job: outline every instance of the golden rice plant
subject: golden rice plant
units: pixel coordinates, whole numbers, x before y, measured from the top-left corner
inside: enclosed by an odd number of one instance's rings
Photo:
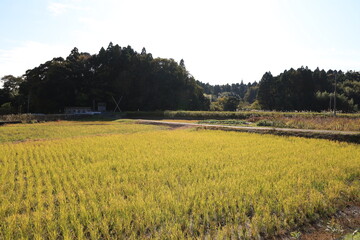
[[[52,139],[56,139],[94,135],[132,133],[142,131],[149,131],[155,129],[162,129],[165,127],[158,127],[146,125],[134,125],[131,120],[119,120],[117,121],[107,121],[109,122],[101,121],[95,122],[67,121],[51,122],[31,124],[11,124],[0,127],[0,143],[7,142],[18,142],[32,140]],[[131,124],[131,127],[123,127],[129,124]]]
[[[112,127],[119,129],[113,134],[98,134],[109,126],[80,124],[75,128],[69,128],[68,123],[59,122],[40,134],[46,136],[57,127],[67,131],[75,131],[84,127],[86,134],[64,133],[55,138],[41,141],[7,142],[0,144],[0,239],[149,239],[230,238],[257,239],[293,231],[298,227],[333,213],[349,202],[360,202],[360,149],[359,145],[311,139],[204,130],[183,130],[169,131],[151,126],[144,126],[128,123],[119,123]],[[26,125],[19,133],[26,136],[29,132]]]

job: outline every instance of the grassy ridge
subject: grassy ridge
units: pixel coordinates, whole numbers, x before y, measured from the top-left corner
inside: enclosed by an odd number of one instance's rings
[[[124,117],[135,118],[166,119],[179,119],[200,120],[201,123],[233,125],[279,127],[287,128],[310,129],[325,130],[348,131],[360,131],[360,114],[338,114],[336,118],[330,113],[300,112],[224,112],[190,111],[166,111],[162,112],[127,112]]]
[[[89,116],[55,115],[29,115],[25,114],[21,115],[16,115],[0,116],[0,121],[20,121],[24,122],[49,121],[53,121],[59,119],[63,119],[81,121],[108,121],[121,118],[163,119],[199,120],[226,120],[225,124],[229,123],[229,121],[233,121],[232,125],[240,125],[234,122],[241,120],[248,122],[244,124],[250,126],[248,123],[258,126],[282,127],[291,128],[310,129],[329,130],[352,131],[360,131],[360,114],[351,114],[339,113],[336,118],[330,113],[306,112],[268,112],[256,111],[226,112],[196,111],[161,111],[145,112],[137,111],[135,112],[113,113],[108,113],[103,115]]]
[[[24,123],[32,122],[36,122],[64,120],[80,120],[84,118],[86,116],[82,115],[64,114],[11,114],[9,115],[0,115],[0,123],[3,122],[16,121],[20,121]]]
[[[42,238],[89,239],[159,238],[164,239],[232,237],[255,238],[280,234],[335,212],[338,208],[350,201],[360,202],[360,146],[321,140],[217,131],[195,130],[160,131],[153,127],[151,131],[132,131],[137,125],[120,123],[117,127],[123,130],[113,135],[96,136],[92,134],[68,139],[66,131],[59,132],[58,139],[14,144],[8,142],[0,145],[0,239]],[[93,128],[102,128],[107,126],[87,125]],[[66,124],[58,123],[60,127],[66,128]]]
[[[311,129],[323,130],[346,131],[360,131],[360,118],[335,118],[331,117],[327,118],[311,118],[295,117],[291,118],[279,117],[262,117],[260,118],[252,118],[244,120],[229,119],[225,120],[202,120],[197,122],[199,123],[208,124],[223,125],[244,126],[248,126],[252,127],[259,126],[281,128]]]
[[[147,112],[138,111],[134,112],[126,112],[126,117],[135,118],[158,118],[191,119],[195,119],[199,120],[204,119],[245,119],[253,117],[280,117],[278,116],[287,117],[303,117],[307,118],[318,117],[327,118],[333,116],[332,113],[306,112],[277,112],[255,111],[241,111],[237,112],[215,111],[163,111]],[[359,118],[360,114],[338,113],[337,115],[340,117],[353,118]]]

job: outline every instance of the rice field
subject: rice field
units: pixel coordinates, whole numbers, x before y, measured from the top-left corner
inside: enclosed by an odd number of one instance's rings
[[[163,129],[159,127],[155,128],[150,126],[132,124],[132,120],[120,120],[111,122],[89,121],[81,122],[72,121],[50,122],[43,123],[12,125],[8,125],[4,127],[0,127],[0,143],[9,142],[19,142],[33,140],[43,140],[63,138],[100,135],[115,134],[128,134],[138,132],[142,132],[157,129]],[[127,127],[128,123],[132,126]]]
[[[305,225],[324,217],[330,216],[347,204],[360,202],[360,149],[359,145],[322,140],[206,130],[184,129],[171,131],[157,126],[135,124],[130,121],[118,122],[62,122],[0,126],[0,239],[216,239],[254,239],[271,238],[294,231]]]

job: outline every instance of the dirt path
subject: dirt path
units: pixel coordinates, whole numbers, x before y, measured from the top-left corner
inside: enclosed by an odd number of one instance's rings
[[[272,132],[297,133],[323,134],[326,135],[335,135],[356,136],[360,136],[360,132],[350,131],[344,131],[322,130],[306,129],[284,128],[261,127],[254,127],[232,126],[225,125],[205,124],[194,123],[176,122],[172,122],[152,120],[136,119],[140,123],[149,124],[164,125],[176,127],[186,127],[184,126],[193,127],[201,127],[209,129],[223,129],[239,131],[256,132],[265,132],[263,133]]]
[[[360,132],[352,131],[342,131],[324,130],[302,129],[282,128],[260,127],[233,126],[224,125],[202,124],[195,123],[177,122],[151,120],[137,119],[137,122],[144,124],[149,124],[164,125],[169,126],[175,128],[195,127],[207,129],[224,130],[231,131],[252,132],[270,134],[281,135],[296,136],[312,138],[321,138],[349,142],[360,143]]]

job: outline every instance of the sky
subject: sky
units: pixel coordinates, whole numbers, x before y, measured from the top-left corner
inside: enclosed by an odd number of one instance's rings
[[[177,61],[184,59],[187,70],[198,80],[212,84],[219,84],[260,81],[263,74],[269,70],[274,76],[288,69],[308,66],[313,71],[316,67],[327,70],[331,69],[360,71],[360,0],[355,0],[137,0],[0,0],[0,77],[7,75],[21,76],[27,71],[55,57],[66,57],[75,46],[82,52],[97,54],[102,46],[106,48],[110,42],[125,47],[129,45],[139,53],[143,47],[155,57],[172,58]]]

